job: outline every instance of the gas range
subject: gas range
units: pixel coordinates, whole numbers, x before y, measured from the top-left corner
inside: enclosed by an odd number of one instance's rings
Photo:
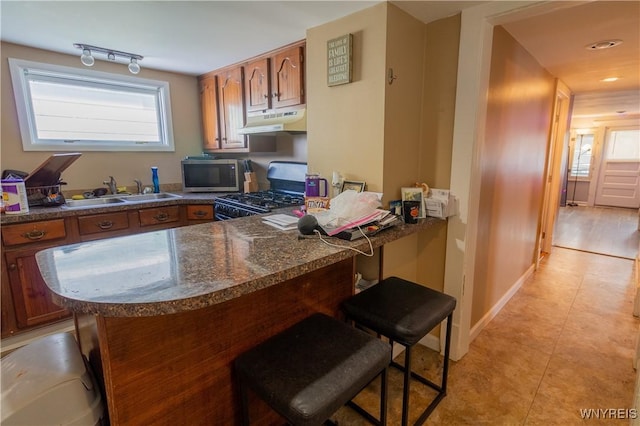
[[[267,213],[278,208],[299,206],[304,204],[304,188],[307,163],[275,161],[269,164],[267,175],[271,188],[270,190],[247,193],[228,194],[216,199],[214,207],[216,221]]]

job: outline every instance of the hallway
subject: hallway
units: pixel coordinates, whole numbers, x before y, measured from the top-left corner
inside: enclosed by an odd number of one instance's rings
[[[632,315],[635,290],[633,282],[634,261],[555,247],[551,254],[541,262],[540,268],[523,286],[471,344],[469,352],[460,361],[451,363],[448,394],[425,424],[440,425],[569,425],[582,424],[580,409],[631,409],[636,373],[632,366],[639,320]],[[420,347],[415,351],[414,366],[434,381],[439,377],[440,356],[428,349]],[[390,424],[397,425],[400,417],[401,373],[392,369],[389,396]],[[344,408],[338,412],[339,425],[361,425],[368,424],[350,409]],[[425,406],[434,393],[419,385],[412,385],[412,404]],[[374,412],[377,408],[377,383],[362,393],[357,400]],[[601,419],[587,421],[592,424],[611,422]],[[412,410],[414,420],[418,413]]]

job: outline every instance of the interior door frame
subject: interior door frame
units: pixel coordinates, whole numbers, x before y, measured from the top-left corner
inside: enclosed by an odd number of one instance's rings
[[[535,266],[537,270],[541,258],[546,254],[550,253],[553,240],[553,234],[559,210],[563,179],[563,160],[568,152],[571,114],[573,106],[573,99],[571,90],[567,85],[556,78],[556,86],[552,125],[550,133],[547,154],[547,163],[545,167],[545,186],[539,222],[540,224],[537,237]]]

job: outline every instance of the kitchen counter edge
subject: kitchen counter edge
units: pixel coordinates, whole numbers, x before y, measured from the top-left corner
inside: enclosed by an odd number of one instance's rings
[[[226,195],[226,193],[193,193],[171,192],[173,194],[179,195],[179,198],[173,198],[132,203],[110,204],[99,206],[79,208],[67,208],[62,206],[48,207],[30,207],[29,213],[21,214],[2,214],[0,217],[0,224],[4,225],[62,218],[104,213],[108,213],[174,205],[197,204],[213,204],[216,199]]]
[[[177,297],[173,295],[171,299],[120,303],[77,298],[70,293],[69,297],[59,293],[52,289],[53,299],[56,303],[74,312],[114,317],[142,317],[172,314],[199,309],[221,303],[283,282],[353,257],[358,253],[348,248],[369,251],[369,245],[364,238],[353,242],[331,239],[342,247],[330,246],[311,238],[299,239],[297,231],[281,232],[263,224],[266,233],[279,233],[275,244],[282,247],[270,246],[267,250],[271,253],[279,253],[279,249],[286,250],[293,248],[305,254],[294,260],[274,260],[272,269],[244,281],[220,288],[218,281],[209,283],[211,290],[194,296]],[[434,227],[446,225],[446,220],[432,218],[420,219],[418,223],[409,225],[402,223],[378,234],[371,238],[372,247],[377,248],[406,236]],[[208,226],[256,226],[256,222],[262,222],[259,215],[220,222],[215,222],[205,225],[195,225],[189,228]],[[52,259],[40,251],[38,262],[46,283],[48,274],[56,267],[51,263]],[[190,247],[181,247],[188,251]]]

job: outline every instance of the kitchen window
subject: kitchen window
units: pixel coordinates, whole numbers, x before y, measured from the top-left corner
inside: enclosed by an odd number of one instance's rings
[[[169,86],[167,82],[82,69],[59,66],[14,59],[9,59],[10,68],[24,151],[174,151],[170,109]]]

